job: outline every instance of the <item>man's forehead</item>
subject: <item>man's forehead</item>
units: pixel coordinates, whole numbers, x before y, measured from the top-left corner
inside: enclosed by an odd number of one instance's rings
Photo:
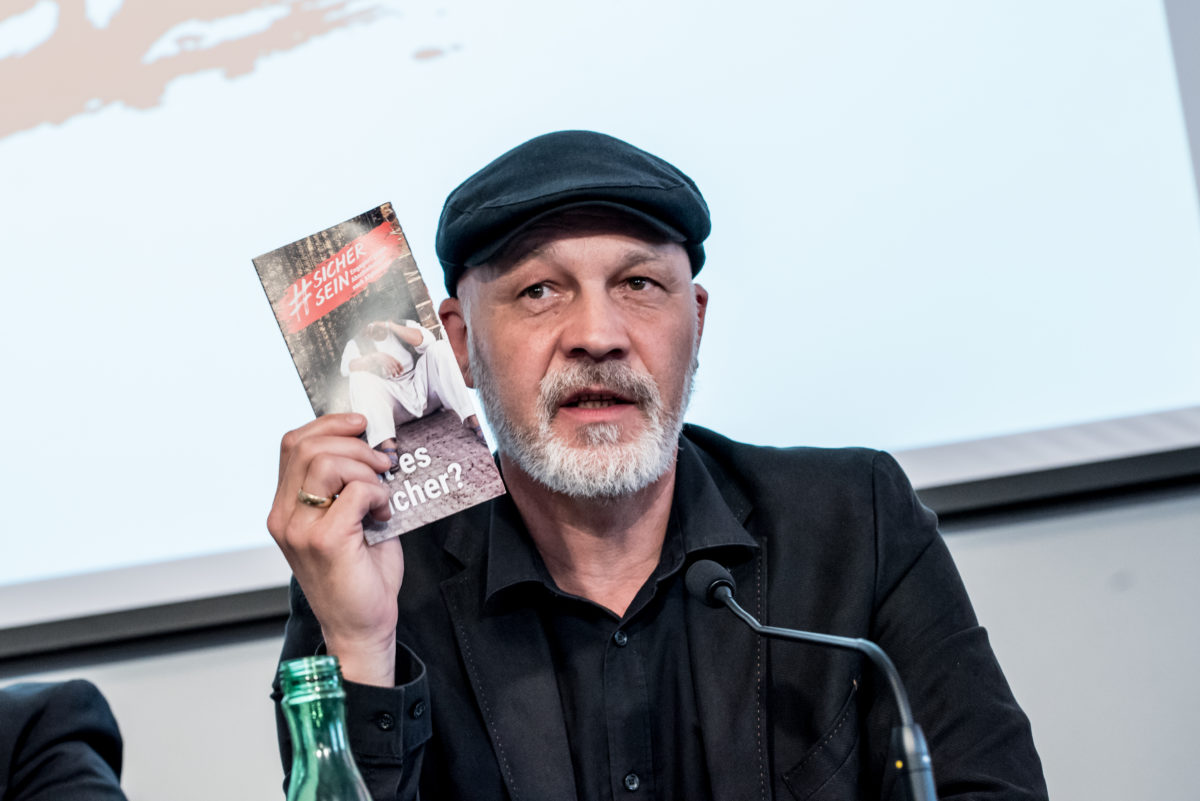
[[[445,273],[448,292],[455,296],[459,279],[471,269],[491,263],[531,226],[560,211],[578,207],[606,207],[636,218],[666,240],[683,244],[693,276],[704,263],[703,242],[711,228],[707,205],[693,181],[671,163],[612,137],[589,131],[560,131],[533,139],[504,154],[465,181],[448,196],[439,224],[435,245]]]
[[[483,265],[493,271],[504,271],[519,263],[548,254],[563,242],[598,237],[624,240],[624,249],[634,257],[640,254],[642,259],[658,257],[665,252],[686,254],[675,236],[622,211],[607,207],[587,206],[570,208],[551,213],[525,228],[507,242],[505,246]]]

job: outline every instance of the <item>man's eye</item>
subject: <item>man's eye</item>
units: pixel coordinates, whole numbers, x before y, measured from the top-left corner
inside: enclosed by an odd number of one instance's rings
[[[650,284],[649,279],[640,276],[636,276],[628,279],[627,283],[630,288],[636,291],[640,291],[646,289]]]
[[[544,284],[535,284],[525,289],[521,294],[525,297],[536,300],[545,297],[546,292],[546,288]]]

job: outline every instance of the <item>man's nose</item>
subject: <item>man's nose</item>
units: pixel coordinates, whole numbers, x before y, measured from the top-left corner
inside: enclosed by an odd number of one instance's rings
[[[563,332],[562,346],[570,357],[588,357],[597,361],[624,357],[628,352],[630,344],[624,315],[607,292],[585,290],[580,291],[571,307]]]

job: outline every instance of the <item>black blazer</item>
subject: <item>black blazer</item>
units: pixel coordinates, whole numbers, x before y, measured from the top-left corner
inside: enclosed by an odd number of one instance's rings
[[[0,689],[0,801],[125,801],[119,783],[122,760],[122,740],[108,704],[95,686],[81,679],[60,683],[23,683]]]
[[[732,527],[757,546],[726,557],[737,584],[739,601],[764,623],[872,639],[894,659],[931,747],[939,793],[943,799],[1045,799],[1046,792],[1028,721],[1013,698],[930,512],[920,504],[898,465],[887,454],[861,449],[762,448],[738,444],[700,427],[686,426],[681,441],[674,510],[683,526]],[[573,799],[576,791],[550,649],[534,610],[495,611],[485,604],[488,533],[499,499],[405,535],[406,574],[400,600],[398,689],[348,687],[348,716],[355,756],[376,797],[463,799]],[[886,687],[857,653],[759,638],[731,614],[696,603],[688,607],[686,631],[714,799],[824,799],[901,798],[896,787],[890,738],[895,715]],[[320,629],[294,581],[283,659],[314,653],[321,646]],[[288,768],[291,750],[281,720],[281,753]]]

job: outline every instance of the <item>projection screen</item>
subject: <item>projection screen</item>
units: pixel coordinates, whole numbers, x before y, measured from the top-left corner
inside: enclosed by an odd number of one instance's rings
[[[312,415],[249,259],[390,200],[437,302],[445,296],[432,244],[441,201],[460,180],[509,147],[544,131],[583,127],[617,135],[673,161],[695,179],[709,200],[715,225],[700,281],[712,294],[690,420],[739,439],[768,445],[869,446],[895,451],[918,487],[937,487],[1200,446],[1200,213],[1186,118],[1200,102],[1180,63],[1193,63],[1197,14],[1180,5],[1110,0],[868,3],[617,0],[610,2],[191,2],[33,0],[9,5],[0,23],[0,212],[4,253],[3,418],[5,559],[0,560],[0,630],[280,587],[289,573],[265,532],[280,435]]]

